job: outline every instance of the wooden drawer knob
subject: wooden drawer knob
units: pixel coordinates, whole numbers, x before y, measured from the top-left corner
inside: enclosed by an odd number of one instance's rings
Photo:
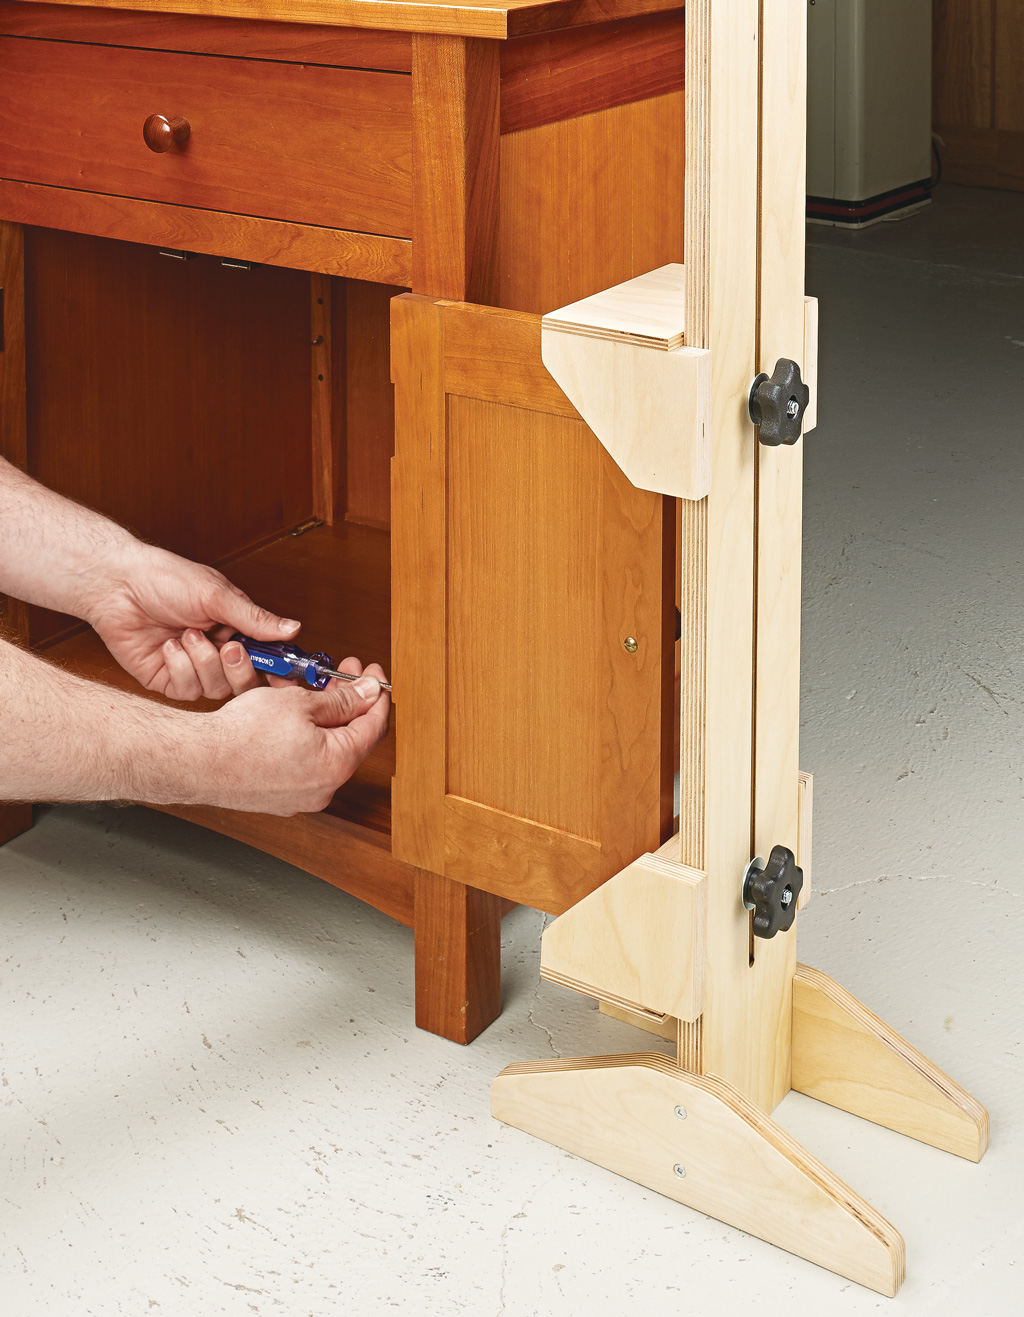
[[[188,140],[191,130],[188,120],[178,117],[169,119],[163,115],[153,114],[146,119],[143,128],[143,135],[145,143],[150,150],[157,153],[165,153],[175,144],[182,146]]]

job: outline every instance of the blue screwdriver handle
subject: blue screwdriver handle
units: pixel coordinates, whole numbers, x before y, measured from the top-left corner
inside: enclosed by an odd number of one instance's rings
[[[236,633],[230,638],[244,647],[257,671],[286,678],[299,678],[312,689],[323,690],[331,679],[328,671],[334,667],[331,657],[323,652],[310,653],[289,642],[275,642],[255,640],[240,633]]]

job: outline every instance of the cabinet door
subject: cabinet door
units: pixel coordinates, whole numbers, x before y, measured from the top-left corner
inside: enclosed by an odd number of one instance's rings
[[[398,738],[393,800],[393,851],[402,860],[551,913],[559,913],[669,834],[672,818],[671,734],[674,620],[674,503],[631,486],[541,364],[540,317],[407,295],[392,301],[392,370],[396,388],[396,453],[393,466],[393,672]]]

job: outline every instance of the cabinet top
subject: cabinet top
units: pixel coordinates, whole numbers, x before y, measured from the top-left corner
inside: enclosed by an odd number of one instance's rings
[[[57,0],[18,0],[18,5],[0,4],[0,11],[17,8],[57,11],[68,8],[182,15],[367,28],[501,39],[685,7],[684,0]]]

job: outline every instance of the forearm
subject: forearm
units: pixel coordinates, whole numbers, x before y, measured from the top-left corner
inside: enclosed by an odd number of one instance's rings
[[[128,532],[109,519],[46,488],[0,458],[0,590],[14,597],[88,619],[94,600],[100,592],[107,593],[133,555],[145,547]]]
[[[208,796],[219,771],[216,761],[217,744],[210,715],[173,709],[73,675],[10,644],[0,641],[0,801],[49,801],[135,800],[153,803],[198,803]]]

